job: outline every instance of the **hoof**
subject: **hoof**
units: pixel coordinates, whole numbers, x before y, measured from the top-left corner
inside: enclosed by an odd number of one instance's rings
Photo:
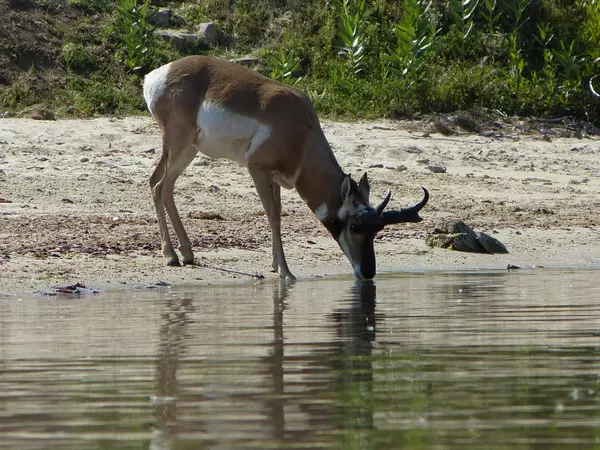
[[[184,260],[183,263],[184,266],[193,265],[195,265],[195,260],[193,259],[189,260]]]
[[[171,259],[167,261],[167,265],[170,266],[174,267],[172,266],[179,267],[180,265],[179,260],[177,259]]]
[[[292,273],[288,272],[289,273],[283,273],[279,275],[281,279],[292,281],[295,281],[296,279],[296,278]]]

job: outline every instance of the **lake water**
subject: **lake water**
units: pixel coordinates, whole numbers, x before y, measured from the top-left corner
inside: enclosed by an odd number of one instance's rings
[[[273,280],[226,286],[179,287],[117,291],[78,297],[0,298],[0,449],[143,449],[332,448],[355,449],[509,449],[600,448],[600,270],[536,270],[525,271],[388,274],[360,284],[349,278],[304,280],[288,286]]]

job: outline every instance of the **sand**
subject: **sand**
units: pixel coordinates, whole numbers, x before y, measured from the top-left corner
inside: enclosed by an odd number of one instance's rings
[[[158,284],[198,284],[234,282],[277,277],[271,270],[270,229],[248,172],[237,163],[198,156],[176,183],[176,201],[193,244],[198,266],[167,267],[161,254],[158,230],[148,179],[160,155],[160,132],[148,116],[84,120],[43,121],[27,119],[0,119],[0,295],[9,297],[50,291],[55,287],[78,282],[97,289],[146,287]],[[505,270],[509,264],[521,267],[600,267],[600,140],[594,136],[564,137],[550,133],[521,133],[517,127],[505,127],[501,132],[443,135],[413,123],[382,121],[370,123],[322,123],[326,134],[342,167],[357,178],[368,170],[373,204],[379,202],[389,187],[392,191],[391,207],[404,207],[421,199],[421,185],[428,188],[432,197],[422,212],[423,223],[392,225],[379,234],[375,243],[379,273],[492,269]],[[351,267],[338,246],[294,191],[282,191],[284,246],[291,271],[301,280],[317,276],[351,276]],[[427,247],[424,237],[444,220],[462,220],[475,229],[489,233],[505,244],[510,253],[502,255],[472,254]]]

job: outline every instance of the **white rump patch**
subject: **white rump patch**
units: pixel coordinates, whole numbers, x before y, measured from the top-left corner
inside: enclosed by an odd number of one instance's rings
[[[152,71],[145,76],[143,86],[143,95],[148,108],[152,114],[157,101],[164,93],[166,89],[166,82],[170,68],[171,62]]]
[[[315,215],[320,221],[324,221],[326,218],[328,214],[328,210],[327,205],[324,203],[320,205],[315,209]]]
[[[201,142],[199,148],[201,152],[214,158],[226,158],[234,160],[243,165],[246,165],[251,154],[271,136],[271,128],[252,117],[237,114],[217,104],[205,102],[199,108],[197,120],[197,124],[201,131]]]

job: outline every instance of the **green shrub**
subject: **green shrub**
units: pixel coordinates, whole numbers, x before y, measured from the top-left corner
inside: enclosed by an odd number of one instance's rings
[[[322,115],[337,117],[395,117],[420,113],[446,112],[480,106],[500,110],[507,114],[568,115],[600,124],[600,103],[591,90],[590,83],[599,91],[600,76],[600,0],[330,0],[204,0],[168,2],[191,28],[200,21],[214,20],[229,39],[209,52],[225,58],[249,54],[262,54],[261,70],[273,78],[299,86],[307,92]],[[5,108],[18,108],[42,101],[65,104],[64,114],[84,115],[129,113],[143,110],[139,78],[151,69],[184,55],[155,35],[151,19],[153,8],[148,0],[67,0],[70,4],[88,15],[75,26],[58,30],[63,43],[62,58],[70,72],[67,86],[49,93],[40,80],[40,69],[9,87],[0,87],[0,105]],[[62,4],[56,0],[39,0],[36,5],[46,8],[48,15]],[[203,48],[189,48],[184,54],[206,52]],[[81,75],[94,72],[89,78]]]
[[[108,0],[69,0],[68,3],[75,7],[81,8],[89,12],[105,12],[111,10],[114,6],[114,1]]]
[[[285,51],[282,47],[276,51],[267,52],[264,56],[267,65],[270,71],[269,76],[274,79],[285,83],[294,84],[299,81],[300,57],[293,51],[295,50]]]
[[[30,84],[23,81],[19,81],[9,86],[0,86],[0,107],[12,110],[22,109],[23,107],[35,104],[38,100],[35,92],[30,88]]]
[[[151,24],[151,19],[154,13],[149,6],[149,0],[145,0],[139,4],[137,0],[117,0],[115,7],[116,15],[115,28],[122,44],[122,53],[124,61],[130,71],[143,73],[147,71],[151,68],[153,60],[153,52],[157,39],[154,33],[156,26]]]
[[[415,72],[419,70],[424,61],[419,57],[430,48],[437,33],[436,27],[430,19],[429,14],[432,2],[424,0],[406,0],[404,3],[404,13],[401,19],[395,26],[394,31],[396,38],[396,46],[382,55],[388,73],[393,74],[396,78],[401,79],[411,80]]]
[[[69,80],[67,87],[54,93],[62,99],[64,105],[69,105],[60,112],[70,115],[85,117],[100,115],[129,114],[136,113],[145,110],[139,87],[134,84],[112,79],[109,74],[97,73],[89,77],[75,76]]]
[[[80,70],[94,67],[96,63],[96,59],[89,49],[82,44],[78,43],[68,42],[63,45],[61,53],[66,65],[69,70]]]
[[[359,73],[363,70],[363,60],[366,50],[366,39],[365,30],[368,24],[368,20],[371,12],[365,0],[332,0],[338,20],[338,35],[341,41],[340,49],[338,54],[344,56],[355,75]]]

